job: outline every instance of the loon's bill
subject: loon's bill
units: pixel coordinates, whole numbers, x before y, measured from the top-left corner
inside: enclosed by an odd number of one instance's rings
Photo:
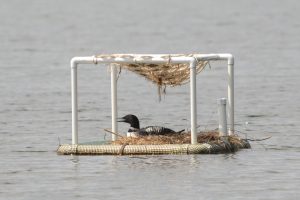
[[[148,126],[144,128],[140,128],[139,120],[138,119],[135,115],[130,114],[118,119],[118,122],[122,122],[129,123],[130,125],[130,127],[127,133],[128,138],[129,137],[133,137],[151,135],[163,135],[180,133],[184,131],[184,130],[177,132],[171,129],[159,126]]]

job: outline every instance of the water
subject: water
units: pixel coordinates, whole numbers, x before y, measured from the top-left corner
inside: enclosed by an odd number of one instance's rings
[[[9,0],[0,5],[0,75],[0,103],[0,199],[223,199],[299,199],[300,172],[299,101],[300,71],[298,61],[300,43],[299,0],[275,1],[269,0],[237,1],[174,1],[73,1],[49,1],[31,0],[25,1]],[[269,140],[252,143],[252,149],[224,155],[174,155],[152,156],[58,156],[55,152],[59,142],[70,143],[71,138],[70,75],[69,61],[74,56],[86,56],[103,53],[233,53],[236,58],[236,110],[237,128],[251,138],[273,137]],[[165,125],[175,129],[189,128],[189,94],[188,85],[177,88],[169,88],[162,102],[158,103],[157,89],[154,85],[135,75],[122,70],[119,82],[119,116],[131,113],[140,116],[143,125]],[[88,66],[79,71],[80,100],[80,142],[104,139],[103,128],[110,128],[110,79],[106,66]],[[217,127],[216,99],[226,96],[226,63],[215,63],[198,77],[198,119],[201,130]],[[120,130],[124,132],[128,126],[120,123]]]

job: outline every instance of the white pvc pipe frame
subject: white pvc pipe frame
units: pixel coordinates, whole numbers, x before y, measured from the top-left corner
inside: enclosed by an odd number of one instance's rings
[[[230,135],[234,133],[234,58],[232,54],[194,54],[193,57],[183,56],[178,57],[174,56],[170,56],[168,62],[175,63],[188,63],[190,66],[190,92],[191,114],[191,144],[197,144],[197,108],[196,85],[196,65],[197,61],[223,60],[227,60],[228,64],[228,102],[229,134]],[[78,142],[78,97],[77,74],[77,69],[79,64],[106,64],[117,63],[122,64],[149,63],[158,64],[162,63],[166,63],[166,59],[162,58],[160,54],[139,54],[134,58],[124,58],[120,57],[114,58],[104,58],[92,56],[88,57],[75,57],[71,59],[71,73],[72,107],[72,144],[77,146]],[[117,121],[117,71],[116,66],[112,65],[111,68],[111,93],[112,115],[112,132],[118,132]],[[138,58],[144,56],[151,56],[152,58],[148,60],[140,59]],[[116,135],[112,135],[112,140],[116,139]]]

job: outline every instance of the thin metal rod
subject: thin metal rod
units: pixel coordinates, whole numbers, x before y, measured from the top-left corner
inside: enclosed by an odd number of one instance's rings
[[[117,119],[117,68],[116,66],[112,64],[111,67],[111,99],[112,117],[112,132],[118,132]],[[115,141],[117,139],[117,135],[112,134],[112,141]]]
[[[220,98],[222,99],[218,99],[218,106],[219,122],[219,136],[227,136],[227,123],[226,106],[226,98]]]
[[[191,112],[191,144],[197,144],[197,105],[196,86],[196,61],[193,59],[190,63],[190,94]]]
[[[74,145],[78,144],[78,106],[77,89],[77,65],[75,62],[71,62],[71,80],[72,102],[72,144]]]
[[[235,134],[234,133],[234,64],[233,57],[232,57],[228,59],[228,109],[229,127],[229,135]]]

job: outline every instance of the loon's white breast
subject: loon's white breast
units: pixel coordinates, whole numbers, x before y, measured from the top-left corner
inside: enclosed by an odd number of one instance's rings
[[[127,133],[127,137],[136,137],[134,138],[138,137],[139,133],[139,129],[138,129],[131,127],[130,127]]]

